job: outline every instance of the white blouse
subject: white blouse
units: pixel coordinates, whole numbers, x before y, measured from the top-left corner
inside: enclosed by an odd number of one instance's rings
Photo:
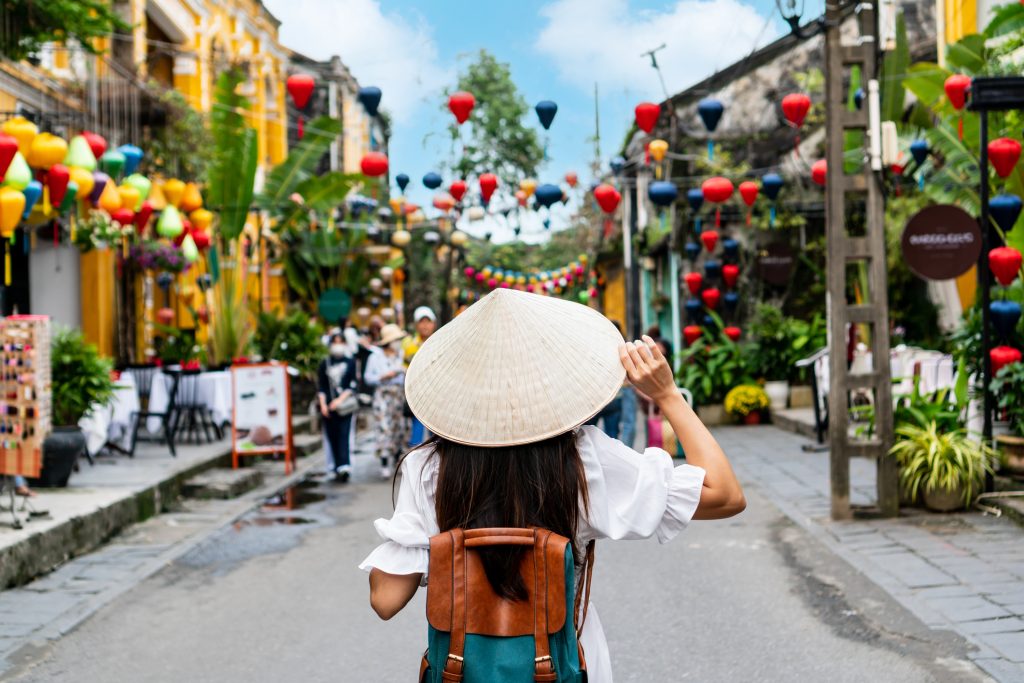
[[[674,538],[690,521],[698,506],[705,472],[702,468],[685,464],[674,468],[672,458],[662,449],[648,448],[642,455],[592,426],[584,426],[578,430],[577,444],[586,472],[589,502],[589,517],[581,520],[577,541],[580,547],[595,539],[642,539],[655,536],[662,544]],[[391,519],[376,519],[375,529],[384,540],[359,566],[366,572],[375,567],[386,573],[400,575],[422,573],[425,586],[429,562],[429,537],[440,533],[435,516],[435,495],[439,462],[426,447],[410,453],[404,460],[395,510]],[[608,683],[613,679],[608,648],[596,609],[591,604],[581,637],[591,683]]]

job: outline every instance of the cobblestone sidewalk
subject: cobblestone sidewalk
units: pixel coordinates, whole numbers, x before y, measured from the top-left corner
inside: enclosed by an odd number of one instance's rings
[[[906,509],[898,519],[833,522],[829,515],[828,453],[804,453],[800,447],[807,439],[770,427],[721,427],[714,431],[745,486],[754,487],[775,503],[784,513],[884,589],[931,628],[954,630],[978,647],[971,659],[998,681],[1024,681],[1024,531],[1012,522],[973,512],[941,515]],[[874,461],[855,459],[851,461],[851,499],[854,504],[869,504],[875,499]]]

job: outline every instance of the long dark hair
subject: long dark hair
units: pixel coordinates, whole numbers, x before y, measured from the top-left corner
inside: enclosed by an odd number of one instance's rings
[[[577,564],[582,560],[576,539],[581,512],[585,515],[589,508],[585,470],[577,448],[575,431],[571,431],[543,441],[517,446],[486,448],[463,445],[435,436],[426,444],[440,460],[436,496],[436,516],[440,530],[497,527],[542,527],[570,539]],[[525,549],[521,545],[481,549],[480,556],[489,582],[498,595],[511,600],[526,600],[527,591],[520,575],[520,562]]]

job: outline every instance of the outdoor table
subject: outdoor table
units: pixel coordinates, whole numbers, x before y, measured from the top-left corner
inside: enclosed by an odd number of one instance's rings
[[[131,430],[133,413],[139,410],[139,401],[134,380],[130,373],[124,372],[116,382],[116,387],[113,395],[107,404],[98,404],[84,417],[80,420],[79,425],[86,437],[88,453],[92,456],[100,452],[105,446],[110,445],[127,451],[127,443]]]
[[[178,391],[178,404],[183,395],[194,394],[199,403],[209,409],[215,424],[219,425],[230,424],[232,417],[231,376],[229,371],[212,371],[195,374],[183,373]],[[161,414],[166,409],[169,399],[167,382],[154,381],[149,400],[149,411]],[[152,417],[147,420],[146,429],[153,434],[160,430],[161,422],[160,417]],[[195,386],[187,386],[192,382],[196,382]]]

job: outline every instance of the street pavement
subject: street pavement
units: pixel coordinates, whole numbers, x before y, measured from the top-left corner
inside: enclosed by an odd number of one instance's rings
[[[784,479],[759,459],[798,457],[799,440],[769,427],[720,433],[748,488],[748,510],[736,519],[695,523],[672,543],[628,542],[599,544],[593,596],[609,639],[617,681],[989,681],[971,658],[999,659],[994,650],[984,651],[946,624],[933,629],[873,580],[830,547],[841,544],[812,516],[794,521],[779,508],[788,505],[776,490]],[[357,454],[355,479],[346,485],[317,482],[296,490],[295,508],[263,507],[221,530],[57,640],[23,645],[3,681],[400,681],[414,678],[426,638],[422,592],[392,622],[380,622],[367,605],[367,578],[355,567],[377,542],[371,520],[390,511],[390,484],[377,480],[374,459]]]

